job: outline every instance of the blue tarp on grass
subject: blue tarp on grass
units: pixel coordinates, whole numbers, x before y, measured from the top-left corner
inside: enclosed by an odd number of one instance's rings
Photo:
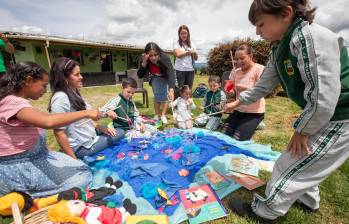
[[[129,142],[123,140],[117,145],[103,151],[104,160],[95,162],[91,165],[94,170],[94,181],[93,185],[96,187],[103,185],[106,176],[111,176],[115,179],[121,179],[124,184],[120,191],[124,196],[129,198],[137,204],[137,214],[158,214],[157,208],[160,206],[165,209],[162,211],[170,217],[170,223],[178,223],[186,219],[184,209],[181,203],[173,206],[161,206],[163,202],[159,197],[152,197],[157,193],[156,188],[159,187],[166,191],[169,197],[175,196],[180,201],[178,190],[187,188],[191,186],[195,185],[195,174],[204,169],[210,169],[224,172],[230,163],[224,159],[226,154],[242,154],[259,159],[266,160],[275,160],[280,153],[272,151],[269,146],[258,145],[251,142],[238,142],[221,133],[199,129],[195,129],[191,132],[174,129],[170,129],[165,132],[160,132],[151,139],[133,139]],[[223,189],[220,189],[217,193],[220,198],[224,197],[241,186],[232,181],[230,185]],[[179,175],[178,170],[185,169],[189,170],[189,175],[185,177]],[[95,159],[102,154],[96,154]]]

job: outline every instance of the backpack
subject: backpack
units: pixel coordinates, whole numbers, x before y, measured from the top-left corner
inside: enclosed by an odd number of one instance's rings
[[[206,84],[202,83],[201,82],[195,90],[194,89],[193,96],[195,98],[203,98],[207,92],[208,90],[208,86],[207,88]]]

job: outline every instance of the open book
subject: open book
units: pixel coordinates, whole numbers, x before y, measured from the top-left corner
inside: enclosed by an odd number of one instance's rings
[[[180,197],[184,206],[186,213],[189,219],[189,224],[197,224],[227,216],[226,210],[223,206],[221,201],[218,197],[215,192],[210,185],[206,184],[204,185],[181,190],[179,192]]]

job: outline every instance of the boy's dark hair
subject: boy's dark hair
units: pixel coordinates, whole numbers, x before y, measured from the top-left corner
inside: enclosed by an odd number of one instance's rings
[[[316,8],[311,8],[308,0],[254,0],[250,7],[249,14],[248,16],[250,21],[254,26],[255,24],[258,16],[262,13],[270,14],[273,15],[277,16],[282,15],[287,6],[291,6],[293,9],[295,14],[295,18],[298,17],[303,19],[309,22],[310,23],[312,23],[315,16],[315,12]]]
[[[68,85],[66,80],[71,74],[74,68],[79,65],[78,62],[75,61],[71,59],[65,57],[61,57],[54,61],[50,73],[50,87],[52,91],[52,93],[48,110],[51,111],[51,101],[52,97],[56,92],[61,91],[67,94],[69,101],[74,109],[77,111],[84,110],[86,109],[86,104],[78,90],[72,90]]]
[[[29,77],[30,76],[33,80],[34,81],[42,79],[44,75],[48,75],[47,71],[39,65],[33,62],[22,62],[15,64],[7,73],[3,74],[0,78],[0,100],[1,100],[7,96],[15,93],[21,90],[28,76]]]
[[[208,81],[208,83],[213,82],[219,83],[220,84],[221,83],[221,79],[220,76],[216,75],[210,75]]]
[[[184,25],[181,25],[178,30],[178,42],[181,47],[183,47],[184,43],[185,44],[190,48],[191,48],[190,32],[188,26]],[[188,36],[186,41],[185,42],[185,43],[182,41],[180,37],[180,33],[182,30],[186,30],[188,32]]]
[[[183,85],[180,89],[180,94],[182,94],[187,91],[190,91],[191,90],[189,86],[190,85]]]
[[[132,87],[133,88],[137,88],[137,83],[135,79],[131,78],[125,78],[127,79],[123,79],[122,84],[122,88]]]

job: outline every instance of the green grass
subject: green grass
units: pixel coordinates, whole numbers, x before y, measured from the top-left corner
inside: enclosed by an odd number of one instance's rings
[[[324,224],[331,223],[336,224],[343,223],[349,223],[349,161],[346,161],[340,168],[333,173],[320,185],[321,201],[319,212],[313,215],[307,214],[295,206],[292,206],[286,216],[279,220],[279,223],[289,224],[294,223]],[[257,131],[253,138],[255,142],[263,144],[270,144],[274,150],[282,151],[286,147],[290,137],[293,134],[292,123],[301,110],[287,98],[279,97],[267,98],[265,121],[267,129],[263,131]],[[86,101],[96,108],[100,107],[110,98],[120,91],[121,87],[118,84],[117,87],[113,86],[108,86],[89,88],[85,88],[81,91]],[[231,194],[223,200],[224,205],[228,212],[228,217],[213,221],[208,223],[220,224],[223,223],[229,224],[238,223],[257,223],[252,220],[238,217],[229,209],[228,202],[234,198],[239,197],[249,201],[252,199],[252,193],[244,189],[239,189]],[[152,92],[149,86],[146,85],[149,91],[150,97],[150,107],[146,108],[142,104],[142,98],[141,94],[135,94],[134,100],[141,113],[149,116],[153,116],[153,105]],[[43,110],[46,110],[49,101],[50,93],[46,93],[40,100],[32,102],[34,106]],[[58,146],[54,138],[51,130],[48,130],[48,134],[47,143],[50,149],[58,149]],[[194,87],[201,82],[207,83],[207,76],[196,76]],[[269,179],[271,175],[267,172],[261,172],[260,177],[265,180]],[[0,216],[0,223],[9,223],[11,219],[2,219]],[[201,99],[194,99],[196,106],[200,104]],[[264,189],[257,189],[258,193],[263,195]],[[198,114],[201,112],[195,109],[194,114]],[[101,123],[106,124],[108,120],[102,120]],[[168,110],[169,116],[172,112]]]

